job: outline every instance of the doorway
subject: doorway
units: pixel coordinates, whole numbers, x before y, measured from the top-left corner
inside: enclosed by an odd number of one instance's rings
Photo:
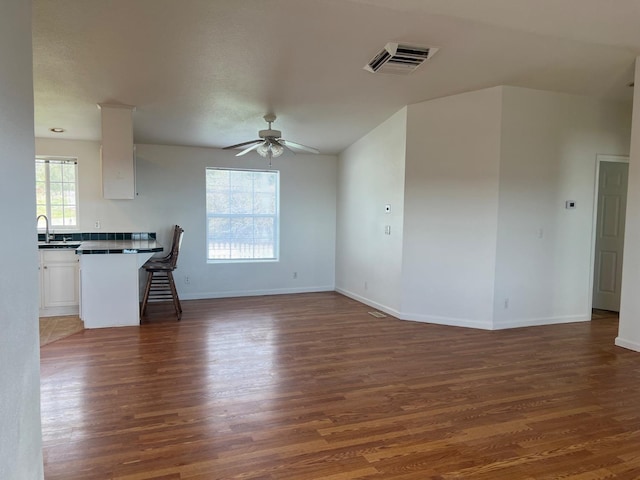
[[[625,224],[628,178],[628,157],[622,156],[598,155],[597,160],[596,185],[595,239],[593,273],[592,309],[619,312]]]

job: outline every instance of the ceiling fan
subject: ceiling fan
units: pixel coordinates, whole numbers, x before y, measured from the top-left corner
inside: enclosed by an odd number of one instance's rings
[[[317,149],[287,140],[283,139],[281,131],[272,129],[271,125],[276,119],[276,114],[268,114],[263,117],[268,124],[268,129],[258,131],[259,139],[249,141],[222,148],[226,150],[248,146],[235,155],[240,157],[254,150],[261,156],[270,159],[280,156],[284,151],[284,147],[295,153],[298,150],[316,154],[321,153]]]

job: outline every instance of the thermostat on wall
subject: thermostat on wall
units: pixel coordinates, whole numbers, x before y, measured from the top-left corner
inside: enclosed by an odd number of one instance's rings
[[[565,208],[568,209],[575,209],[576,207],[576,201],[572,200],[567,200],[565,203]]]

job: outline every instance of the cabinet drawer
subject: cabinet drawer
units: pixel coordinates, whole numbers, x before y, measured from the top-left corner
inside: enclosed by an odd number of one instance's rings
[[[79,261],[79,257],[75,253],[75,249],[53,249],[51,250],[45,250],[41,251],[43,263],[47,264],[50,263],[70,263]]]

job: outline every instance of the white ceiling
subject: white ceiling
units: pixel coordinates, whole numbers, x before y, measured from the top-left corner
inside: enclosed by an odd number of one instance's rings
[[[267,127],[261,117],[269,111],[278,114],[276,125],[286,139],[316,147],[324,153],[338,153],[406,104],[501,84],[559,91],[627,101],[631,99],[634,61],[640,53],[640,0],[33,0],[35,136],[99,140],[100,116],[96,103],[118,103],[135,105],[134,134],[136,143],[147,143],[222,147],[256,138],[258,129]],[[438,53],[410,76],[371,74],[361,68],[390,40],[441,47]],[[65,127],[63,135],[49,132],[51,127]]]

